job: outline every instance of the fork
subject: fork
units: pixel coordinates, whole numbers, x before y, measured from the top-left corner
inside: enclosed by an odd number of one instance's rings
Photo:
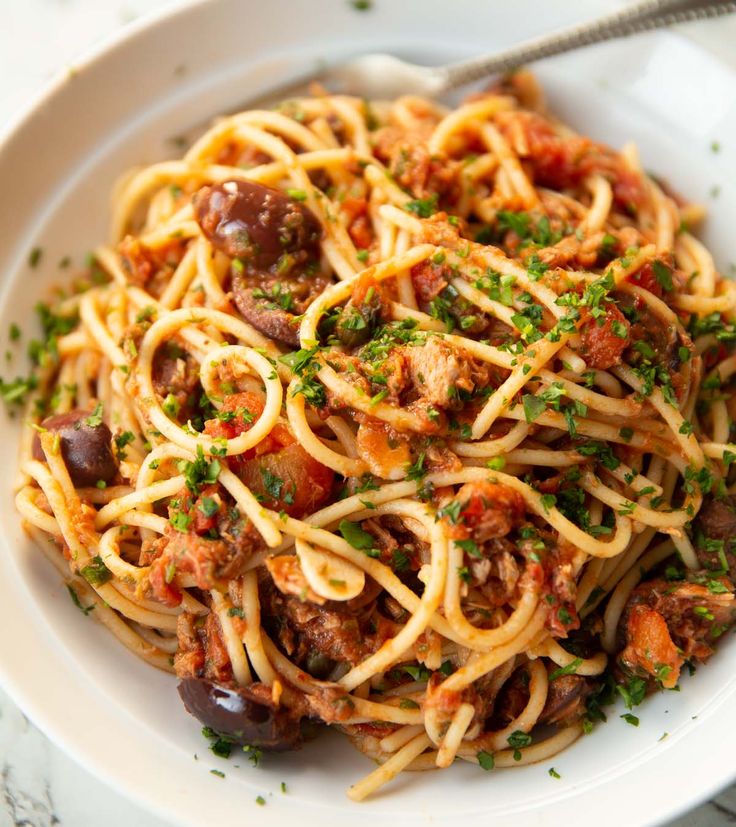
[[[333,90],[379,100],[407,94],[435,97],[471,83],[503,74],[528,63],[586,46],[684,22],[714,18],[736,11],[736,2],[732,0],[639,0],[616,11],[587,22],[531,39],[500,52],[447,65],[434,67],[414,64],[385,53],[367,54],[343,63],[330,65],[272,88],[249,105],[283,100],[303,91],[305,85],[315,80]]]

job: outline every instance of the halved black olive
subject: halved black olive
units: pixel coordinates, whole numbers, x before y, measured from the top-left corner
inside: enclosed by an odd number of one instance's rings
[[[305,259],[318,257],[322,229],[318,220],[309,208],[280,191],[252,181],[238,180],[202,187],[196,194],[193,201],[195,216],[203,231],[214,247],[232,258],[240,260],[245,266],[259,270],[268,270],[278,264],[285,253]]]
[[[273,751],[284,751],[294,749],[301,745],[302,737],[300,718],[283,706],[277,707],[270,698],[270,690],[260,684],[255,684],[251,687],[228,688],[205,679],[197,678],[185,678],[179,684],[178,691],[187,710],[204,725],[222,735],[226,735],[238,743]]]
[[[117,474],[117,464],[112,451],[112,435],[106,423],[90,424],[91,411],[77,409],[68,412],[50,416],[41,423],[42,428],[59,434],[61,453],[74,485],[79,487],[95,485],[99,481],[110,482]],[[41,461],[46,459],[37,433],[32,448],[33,457]]]

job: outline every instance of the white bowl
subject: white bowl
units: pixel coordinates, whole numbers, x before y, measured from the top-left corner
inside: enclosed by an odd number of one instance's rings
[[[55,573],[24,536],[13,506],[11,490],[19,423],[2,413],[0,518],[3,528],[0,566],[0,679],[35,723],[93,773],[152,810],[181,824],[224,824],[256,819],[259,826],[317,822],[324,827],[386,823],[447,825],[488,816],[519,827],[543,823],[641,825],[660,822],[704,799],[736,776],[732,734],[736,729],[736,645],[731,641],[677,693],[665,693],[646,701],[638,712],[642,726],[633,729],[612,712],[609,722],[552,761],[536,766],[489,772],[464,764],[436,774],[405,774],[373,800],[357,806],[345,799],[345,788],[371,768],[369,762],[336,736],[329,734],[292,755],[268,757],[257,770],[236,758],[227,763],[213,756],[176,696],[174,679],[140,663],[97,624],[76,610]],[[574,20],[578,5],[559,0],[482,3],[468,0],[375,0],[372,10],[357,12],[348,0],[271,0],[267,3],[215,0],[193,4],[130,29],[54,85],[8,133],[0,148],[0,273],[0,339],[16,321],[29,336],[35,302],[66,275],[56,264],[66,254],[81,262],[86,251],[107,235],[109,191],[117,175],[131,165],[176,155],[171,139],[222,111],[231,110],[281,77],[304,70],[313,61],[359,51],[386,50],[431,63],[489,50]],[[585,51],[546,63],[538,69],[554,109],[578,129],[615,145],[637,140],[646,166],[692,198],[710,201],[713,211],[704,236],[725,273],[736,256],[733,241],[735,198],[736,77],[682,38],[661,33]],[[27,255],[36,245],[44,248],[39,268],[30,269]],[[611,7],[608,0],[589,0],[585,10],[592,15]],[[16,360],[6,370],[6,378],[27,369],[19,348]],[[560,780],[548,776],[549,763],[561,774]],[[708,196],[714,186],[722,188],[717,201]],[[719,153],[710,151],[713,140],[723,143]],[[212,768],[224,771],[225,780],[210,774]]]

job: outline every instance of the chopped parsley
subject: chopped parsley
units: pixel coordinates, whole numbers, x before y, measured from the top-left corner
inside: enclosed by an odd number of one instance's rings
[[[617,469],[621,463],[619,459],[614,454],[612,449],[608,443],[596,441],[589,441],[582,444],[574,446],[576,451],[583,456],[590,457],[596,457],[597,461],[605,468],[612,471]]]
[[[524,394],[522,397],[522,401],[525,417],[527,423],[533,423],[546,409],[546,401],[539,396],[531,394]]]
[[[566,666],[560,667],[549,674],[549,680],[553,681],[563,676],[576,674],[577,670],[582,663],[582,658],[577,657]]]
[[[201,513],[208,518],[213,516],[219,511],[219,503],[213,497],[203,497],[199,502],[198,507]]]
[[[471,539],[461,539],[459,540],[454,540],[454,544],[474,558],[481,558],[482,554],[477,544]]]
[[[517,749],[529,746],[532,742],[532,737],[528,734],[520,730],[516,730],[512,734],[508,736],[507,741],[510,747]]]
[[[500,210],[497,214],[497,225],[500,230],[505,231],[512,231],[522,240],[528,238],[530,234],[529,226],[531,218],[528,213],[520,212],[515,212],[504,210]]]
[[[15,379],[7,382],[0,379],[0,395],[6,404],[22,404],[27,394],[38,387],[38,378],[32,375],[28,377],[18,377]]]
[[[547,514],[551,508],[555,507],[557,501],[557,497],[552,494],[543,494],[540,499],[542,506]]]
[[[425,452],[421,452],[415,462],[409,465],[406,470],[406,479],[409,481],[417,481],[423,479],[427,475],[427,470],[425,467]]]
[[[531,242],[542,247],[553,245],[561,239],[561,233],[553,231],[548,217],[543,215],[533,225],[532,218],[528,213],[500,210],[497,214],[497,227],[501,232],[512,231],[518,236],[524,246]]]
[[[614,320],[611,325],[612,331],[616,337],[626,340],[629,335],[629,330],[627,326],[622,321]]]
[[[452,524],[457,524],[459,521],[462,508],[462,504],[458,500],[453,500],[438,510],[437,515],[438,518],[445,518]]]
[[[421,218],[430,218],[437,210],[437,195],[433,194],[425,198],[410,200],[404,206],[405,210],[416,215]]]
[[[401,670],[410,676],[414,681],[418,681],[420,682],[429,680],[430,674],[428,670],[422,665],[410,665],[401,666]]]
[[[34,339],[29,342],[28,353],[34,364],[40,365],[48,358],[55,362],[58,358],[58,352],[57,343],[58,337],[68,334],[76,327],[80,319],[76,312],[65,316],[53,313],[47,304],[40,302],[35,307],[45,337],[42,341]]]
[[[626,706],[629,710],[638,705],[645,699],[647,684],[645,680],[636,676],[632,676],[625,684],[617,683],[615,689],[622,697]]]
[[[613,259],[616,255],[617,241],[616,237],[608,233],[606,233],[601,240],[601,243],[599,249],[599,259],[603,259],[604,262],[608,262]]]
[[[360,550],[368,552],[374,549],[376,542],[374,536],[364,530],[358,523],[346,519],[342,519],[339,524],[338,529],[343,538],[354,548]]]
[[[454,287],[448,286],[438,295],[430,301],[429,306],[430,316],[444,323],[449,333],[454,329],[456,317],[453,311],[456,308],[458,295]]]
[[[659,260],[655,260],[652,264],[652,269],[656,280],[665,292],[672,292],[674,289],[672,278],[672,270]]]
[[[86,607],[82,604],[78,595],[75,589],[71,584],[67,583],[66,586],[69,593],[71,599],[74,604],[85,616],[94,610],[94,605],[86,606]]]
[[[169,519],[170,524],[178,531],[182,533],[187,533],[193,518],[186,513],[175,509],[172,513]]]
[[[199,494],[200,486],[204,484],[214,484],[218,479],[221,468],[220,462],[216,459],[209,461],[206,460],[201,446],[198,446],[196,459],[192,462],[181,460],[177,462],[178,470],[184,475],[187,488],[194,494]]]
[[[86,417],[84,423],[90,427],[99,427],[103,421],[103,402],[98,402],[90,416]]]
[[[477,757],[478,763],[483,770],[489,771],[494,769],[495,763],[494,754],[484,750],[477,753]]]
[[[133,432],[129,431],[126,431],[119,434],[114,437],[117,458],[122,461],[126,459],[128,453],[123,449],[135,440],[135,436]]]
[[[265,488],[270,497],[276,501],[280,499],[284,483],[282,479],[274,474],[268,469],[264,467],[261,467],[261,474]]]
[[[703,495],[710,493],[714,483],[713,476],[706,466],[699,469],[689,466],[685,471],[685,481],[683,487],[687,494],[696,494],[696,485]]]
[[[309,349],[301,349],[280,357],[279,361],[288,366],[295,374],[301,378],[301,382],[295,386],[294,395],[303,395],[308,403],[317,408],[325,407],[327,399],[325,389],[315,374],[319,371],[319,364],[313,359],[320,347],[316,346]]]
[[[534,281],[539,281],[544,274],[549,269],[548,265],[541,261],[541,260],[536,253],[529,257],[525,262],[528,275]]]
[[[169,393],[164,400],[162,404],[163,411],[171,418],[174,419],[177,417],[180,410],[180,403],[174,394]]]
[[[516,281],[516,277],[512,275],[502,275],[488,268],[485,275],[475,281],[474,286],[486,294],[491,299],[509,307],[513,305],[513,293],[512,288]]]
[[[522,339],[526,342],[530,344],[539,340],[543,335],[539,328],[542,320],[543,310],[542,306],[537,304],[531,303],[520,312],[512,314],[511,320],[514,325],[519,331]]]
[[[307,350],[303,348],[280,357],[279,361],[288,366],[292,371],[298,375],[302,375],[309,366],[314,356],[319,348],[316,346]]]
[[[280,283],[276,283],[267,291],[261,288],[255,288],[252,293],[253,297],[260,300],[264,300],[268,308],[274,310],[281,309],[287,311],[292,311],[294,304],[294,297],[290,290],[284,287]],[[283,261],[288,260],[282,256]]]
[[[392,556],[392,567],[394,571],[399,572],[408,571],[410,567],[410,560],[409,556],[405,550],[400,548],[393,551]]]
[[[94,557],[89,564],[81,568],[80,573],[88,583],[93,586],[102,585],[112,578],[112,573],[107,567],[99,555]]]

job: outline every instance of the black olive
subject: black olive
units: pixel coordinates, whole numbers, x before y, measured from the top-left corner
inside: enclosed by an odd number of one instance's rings
[[[546,702],[539,719],[542,724],[559,724],[578,719],[585,710],[585,701],[597,685],[590,679],[577,675],[565,675],[558,677],[549,683],[549,689]]]
[[[232,290],[235,303],[240,313],[250,324],[270,338],[283,342],[295,348],[299,348],[299,322],[293,314],[266,300],[255,298],[254,289],[244,287],[242,277],[236,274],[233,279],[233,286]]]
[[[270,698],[270,690],[259,693],[257,689],[267,689],[258,683],[250,687],[228,688],[205,679],[197,678],[185,678],[179,683],[178,690],[187,711],[202,723],[218,733],[230,737],[238,743],[273,751],[284,751],[294,749],[301,745],[302,735],[300,719],[283,706],[276,707]]]
[[[318,258],[322,228],[317,218],[307,207],[278,190],[251,181],[237,180],[203,187],[195,194],[193,203],[196,219],[213,246],[231,258],[238,259],[246,266],[258,270],[267,270],[278,264],[285,253],[303,259]]]
[[[117,475],[117,464],[112,451],[112,435],[107,425],[102,422],[90,425],[91,411],[77,409],[64,413],[50,416],[41,423],[41,427],[51,432],[59,433],[61,453],[74,485],[80,487],[95,485],[99,481],[109,482]],[[32,448],[33,457],[41,461],[46,459],[37,433]]]

